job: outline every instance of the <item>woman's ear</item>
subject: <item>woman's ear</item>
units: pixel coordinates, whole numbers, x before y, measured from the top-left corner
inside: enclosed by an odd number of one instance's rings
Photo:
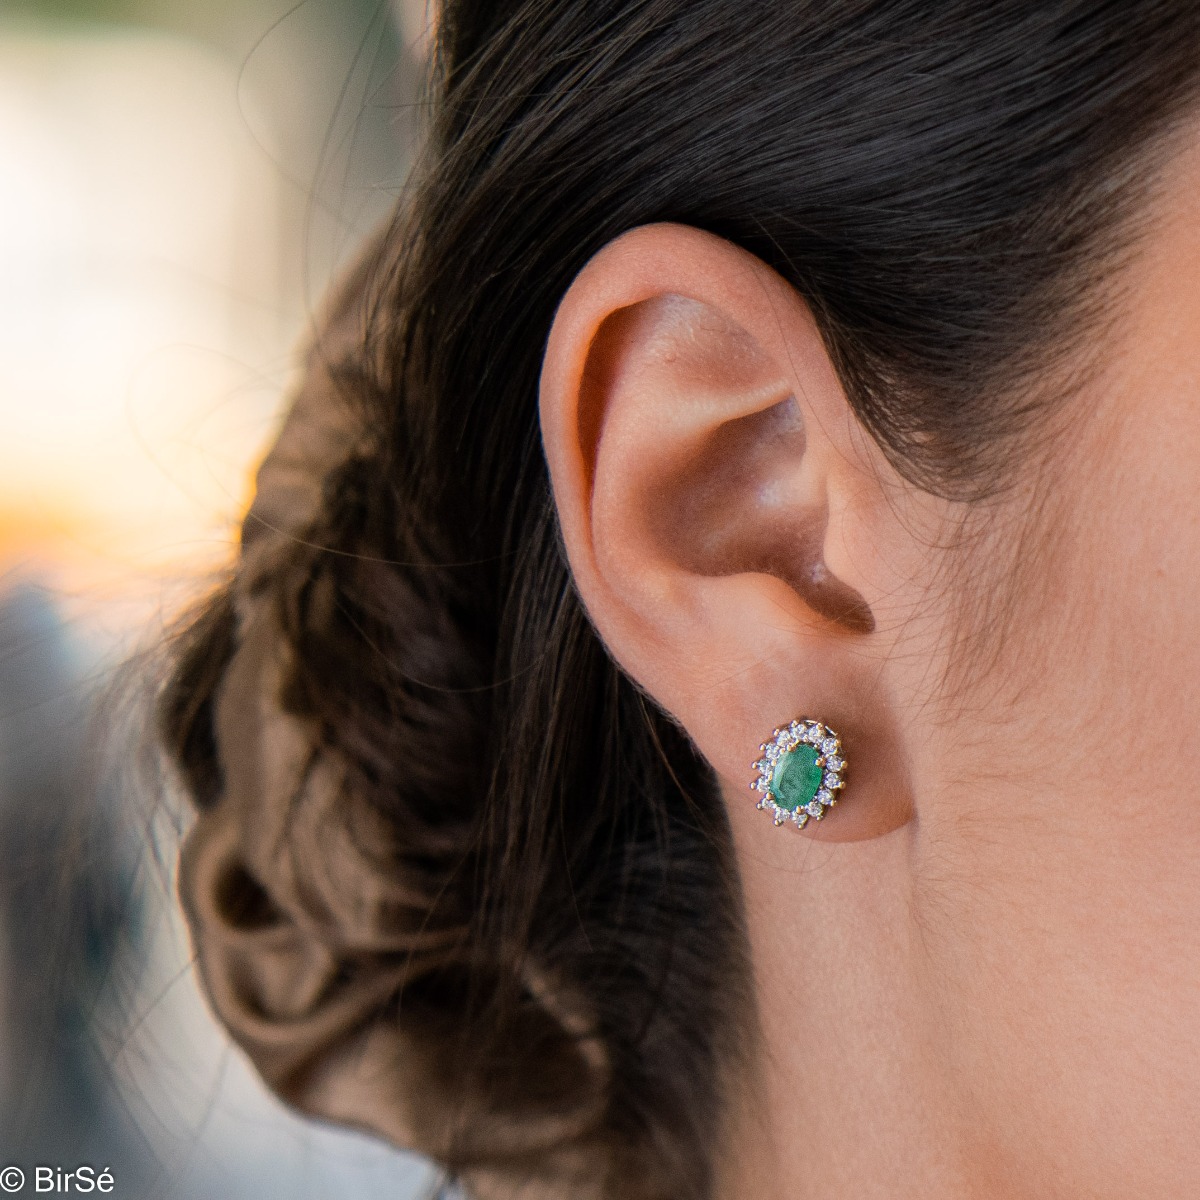
[[[853,774],[845,803],[805,833],[830,840],[860,839],[893,830],[911,815],[897,708],[884,664],[927,558],[914,489],[899,479],[856,420],[810,311],[793,289],[760,261],[721,238],[690,228],[666,224],[638,228],[605,247],[581,272],[560,304],[546,349],[540,395],[543,438],[565,546],[581,599],[614,658],[660,705],[680,721],[742,808],[754,808],[748,787],[759,744],[796,715],[818,718],[841,733]]]

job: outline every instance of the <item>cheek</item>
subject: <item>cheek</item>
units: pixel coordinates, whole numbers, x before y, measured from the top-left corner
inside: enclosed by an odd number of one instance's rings
[[[1105,371],[1096,415],[1084,418],[1094,433],[1088,454],[1093,466],[1075,508],[1092,566],[1098,611],[1092,621],[1105,632],[1112,685],[1122,689],[1128,704],[1148,723],[1153,721],[1164,768],[1191,762],[1190,733],[1200,716],[1200,286],[1200,156],[1190,152],[1184,165],[1189,176],[1132,270],[1122,311],[1126,319],[1114,332],[1115,349]],[[1172,782],[1185,787],[1196,775],[1175,770]]]
[[[1200,396],[1186,361],[1171,374],[1160,357],[1153,370],[1125,377],[1106,407],[1097,403],[1054,467],[1023,569],[1015,575],[1013,602],[992,686],[1002,703],[963,703],[962,727],[984,712],[979,734],[959,758],[948,752],[944,765],[953,781],[927,815],[920,889],[931,898],[921,906],[951,931],[944,944],[971,946],[969,956],[939,959],[939,981],[983,1018],[956,1038],[953,1054],[964,1077],[1009,1118],[1000,1136],[1006,1154],[1040,1159],[1047,1172],[1069,1144],[1083,1149],[1076,1181],[1089,1180],[1095,1195],[1191,1195],[1200,1172],[1200,609]],[[1008,1036],[1016,1039],[1010,1054],[996,1048]]]
[[[1088,671],[1076,662],[1075,676],[1087,679],[1096,690],[1077,699],[1091,711],[1110,712],[1119,707],[1141,730],[1142,745],[1153,754],[1156,775],[1177,787],[1189,787],[1200,764],[1198,739],[1180,735],[1200,725],[1200,392],[1185,378],[1154,380],[1129,395],[1102,446],[1097,466],[1075,504],[1074,552],[1065,558],[1066,579],[1082,602],[1071,606],[1076,631],[1065,641],[1093,657]]]
[[[995,658],[981,687],[1010,745],[1040,747],[1039,754],[1009,756],[1004,772],[1036,759],[1023,784],[1069,794],[1087,788],[1090,811],[1098,821],[1116,821],[1148,795],[1190,796],[1200,775],[1200,712],[1200,348],[1200,308],[1195,339],[1187,348],[1149,343],[1092,391],[1069,399],[1068,420],[1047,443],[1049,452],[1035,495],[1014,503],[994,561],[1005,562],[985,614],[996,636]],[[1181,819],[1200,806],[1167,801]]]

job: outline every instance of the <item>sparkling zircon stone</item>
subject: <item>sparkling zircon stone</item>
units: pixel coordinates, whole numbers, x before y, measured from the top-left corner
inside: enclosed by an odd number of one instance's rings
[[[818,753],[811,744],[801,743],[776,761],[770,785],[770,789],[779,807],[788,811],[793,811],[809,804],[814,798],[822,783],[823,773],[821,767],[817,766]]]

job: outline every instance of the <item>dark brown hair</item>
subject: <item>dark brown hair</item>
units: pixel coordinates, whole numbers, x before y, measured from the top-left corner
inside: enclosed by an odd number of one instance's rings
[[[778,270],[810,304],[857,416],[910,480],[947,494],[987,495],[1010,477],[1013,438],[1037,423],[1036,376],[1094,325],[1099,289],[1143,204],[1156,155],[1196,84],[1200,10],[1193,0],[749,0],[448,0],[441,19],[428,148],[390,227],[373,241],[332,307],[293,412],[246,522],[237,574],[184,635],[161,707],[161,728],[200,813],[185,856],[182,891],[213,1004],[271,1083],[297,1106],[376,1128],[435,1156],[482,1194],[529,1182],[560,1196],[706,1197],[711,1187],[729,1064],[745,1051],[746,975],[737,882],[715,782],[681,730],[614,665],[582,610],[562,551],[539,438],[536,393],[541,354],[557,302],[588,257],[621,232],[654,220],[690,223],[736,242]]]

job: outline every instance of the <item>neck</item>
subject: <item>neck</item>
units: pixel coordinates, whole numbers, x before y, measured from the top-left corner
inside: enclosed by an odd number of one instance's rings
[[[954,1071],[956,1014],[948,1003],[935,966],[945,947],[930,948],[921,927],[919,899],[912,894],[913,824],[876,839],[834,845],[781,836],[764,843],[760,821],[735,831],[741,853],[754,855],[756,870],[746,872],[746,909],[763,1047],[745,1095],[746,1108],[735,1124],[721,1200],[818,1195],[959,1200],[994,1196],[999,1164],[988,1163],[969,1084]]]

